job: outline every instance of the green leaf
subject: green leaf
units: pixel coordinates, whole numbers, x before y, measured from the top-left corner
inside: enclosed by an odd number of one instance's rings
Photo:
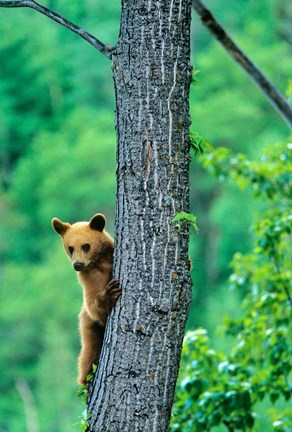
[[[193,66],[192,71],[192,84],[197,84],[198,80],[198,76],[201,71],[200,70],[196,70]]]
[[[184,212],[179,212],[172,218],[172,222],[178,222],[177,226],[180,231],[181,225],[184,221],[185,222],[189,223],[194,229],[198,234],[199,230],[196,223],[197,217],[192,214],[191,214]]]
[[[205,138],[201,136],[196,132],[190,132],[190,148],[194,153],[195,156],[199,155],[197,154],[202,154],[208,151],[208,152],[212,152],[214,150],[213,146],[211,142]]]

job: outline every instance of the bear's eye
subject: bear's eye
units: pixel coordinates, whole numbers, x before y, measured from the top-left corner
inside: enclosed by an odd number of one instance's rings
[[[85,253],[89,251],[90,249],[90,245],[88,244],[84,244],[83,246],[82,244],[82,249]]]
[[[68,248],[70,255],[72,255],[74,251],[74,248],[71,246],[68,247]]]

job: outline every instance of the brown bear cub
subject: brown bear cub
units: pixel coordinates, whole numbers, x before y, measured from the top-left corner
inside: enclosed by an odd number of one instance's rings
[[[78,273],[78,278],[83,288],[83,305],[79,317],[79,324],[82,348],[79,357],[78,365],[79,371],[78,382],[83,385],[87,385],[87,375],[91,372],[93,363],[97,364],[102,346],[105,326],[109,313],[119,297],[121,293],[118,280],[112,278],[112,270],[114,242],[110,235],[105,230],[105,217],[101,214],[95,214],[89,222],[78,222],[74,224],[65,223],[56,218],[52,219],[52,225],[55,231],[61,236],[65,250],[71,260],[73,267]]]

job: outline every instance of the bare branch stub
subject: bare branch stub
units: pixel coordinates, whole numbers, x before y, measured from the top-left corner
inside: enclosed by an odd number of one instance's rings
[[[106,45],[94,36],[89,33],[75,24],[63,17],[57,13],[41,5],[33,0],[17,0],[15,1],[0,1],[0,7],[12,8],[23,7],[27,7],[33,9],[42,14],[46,16],[52,20],[58,23],[81,37],[87,41],[108,58],[111,59],[112,53],[113,48]]]

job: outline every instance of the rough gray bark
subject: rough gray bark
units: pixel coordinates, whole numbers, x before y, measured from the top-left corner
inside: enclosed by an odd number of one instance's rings
[[[120,279],[123,292],[122,297],[109,320],[99,366],[88,401],[88,410],[91,415],[89,430],[96,432],[141,431],[162,432],[168,430],[171,409],[179,365],[183,335],[191,298],[191,286],[188,261],[188,228],[184,226],[179,233],[171,220],[177,212],[189,210],[189,129],[190,122],[188,102],[191,78],[190,49],[191,0],[162,0],[158,2],[124,0],[122,6],[120,37],[116,50],[112,54],[117,109],[116,114],[116,126],[118,138],[117,161],[117,204],[116,221],[115,276]]]

